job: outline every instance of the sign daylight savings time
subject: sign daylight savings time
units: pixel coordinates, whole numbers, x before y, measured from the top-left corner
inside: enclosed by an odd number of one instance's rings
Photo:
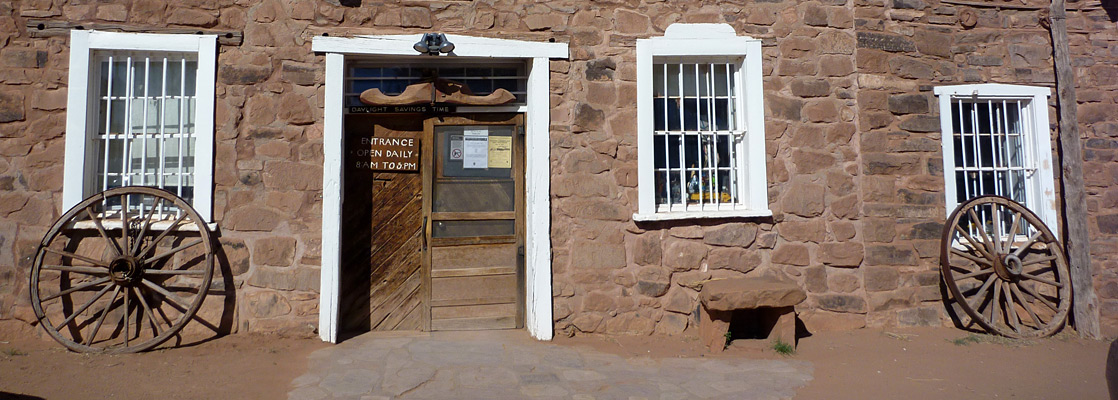
[[[415,172],[419,170],[419,155],[420,149],[419,140],[412,138],[361,137],[356,148],[352,152],[354,166],[359,169],[368,169],[389,172]]]

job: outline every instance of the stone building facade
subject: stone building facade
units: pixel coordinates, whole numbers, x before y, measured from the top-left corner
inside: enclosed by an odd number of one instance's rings
[[[569,45],[566,57],[552,57],[548,63],[549,229],[550,324],[547,334],[681,334],[696,324],[697,291],[706,279],[767,275],[795,281],[809,294],[797,313],[808,331],[888,326],[948,325],[939,275],[940,237],[946,214],[940,115],[934,86],[991,83],[1054,87],[1051,36],[1038,20],[1047,2],[913,0],[663,1],[388,1],[189,1],[172,4],[150,0],[113,2],[18,0],[0,5],[0,325],[23,330],[34,320],[27,294],[28,271],[39,240],[62,213],[70,35],[37,34],[34,20],[162,33],[176,28],[243,33],[243,43],[218,45],[215,92],[212,218],[220,228],[220,262],[229,282],[206,303],[201,315],[230,331],[313,335],[321,329],[323,256],[325,114],[329,114],[325,55],[311,48],[318,38],[443,32],[450,38],[472,36]],[[772,216],[633,221],[639,206],[637,40],[661,36],[675,23],[716,23],[761,41],[767,204]],[[1118,21],[1113,2],[1069,1],[1068,24],[1084,148],[1094,285],[1104,335],[1118,335],[1118,169]],[[1055,93],[1048,107],[1055,142]]]

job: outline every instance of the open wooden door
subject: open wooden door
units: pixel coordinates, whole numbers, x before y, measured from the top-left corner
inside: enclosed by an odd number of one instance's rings
[[[425,248],[424,273],[429,300],[426,304],[429,330],[462,330],[519,328],[523,326],[524,300],[523,246],[524,240],[524,160],[522,115],[493,114],[462,117],[428,118],[425,131],[431,135],[430,146],[424,146],[423,165],[424,185],[423,208]]]
[[[369,161],[376,160],[370,142],[374,139],[403,139],[424,143],[424,117],[408,115],[347,114],[346,149],[343,214],[342,268],[340,314],[340,329],[347,334],[386,330],[422,330],[426,325],[426,292],[423,286],[424,276],[422,268],[424,258],[422,221],[423,213],[423,176],[420,171],[389,171],[371,168]]]

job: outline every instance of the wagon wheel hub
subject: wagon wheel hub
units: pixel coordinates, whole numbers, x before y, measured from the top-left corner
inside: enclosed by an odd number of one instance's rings
[[[139,282],[143,275],[143,264],[142,260],[129,256],[120,256],[110,262],[109,265],[110,278],[117,284],[127,286],[131,286]]]
[[[1013,254],[1007,254],[1003,259],[1002,265],[1006,271],[1009,276],[1015,279],[1019,278],[1023,271],[1023,266],[1022,262],[1019,257]]]

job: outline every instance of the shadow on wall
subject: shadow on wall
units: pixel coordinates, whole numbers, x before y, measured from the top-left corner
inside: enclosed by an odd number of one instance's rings
[[[1106,12],[1111,22],[1118,22],[1118,0],[1101,0],[1101,6]]]
[[[202,306],[194,316],[179,333],[157,348],[170,347],[190,347],[211,341],[233,333],[237,327],[236,314],[236,302],[237,298],[230,261],[224,247],[219,239],[221,235],[221,231],[213,231],[213,237],[214,243],[215,275]],[[220,307],[214,304],[221,301]]]

